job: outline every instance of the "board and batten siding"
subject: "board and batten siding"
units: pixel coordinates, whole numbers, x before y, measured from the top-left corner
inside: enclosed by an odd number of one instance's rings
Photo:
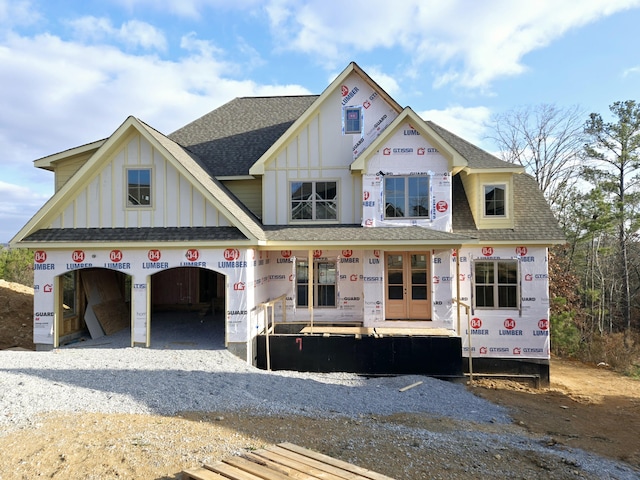
[[[262,218],[262,184],[260,179],[253,179],[251,180],[233,180],[221,181],[227,189],[228,188],[257,218]]]
[[[57,163],[55,167],[55,190],[56,192],[62,188],[75,172],[81,168],[91,156],[94,152],[76,156]]]
[[[62,213],[51,222],[50,228],[106,228],[151,227],[226,226],[230,224],[212,203],[169,161],[144,138],[139,134],[133,134],[125,139],[122,147],[106,161],[76,195],[68,201]],[[126,206],[126,171],[129,167],[152,168],[151,200],[152,206],[148,207],[131,208]]]
[[[263,223],[269,225],[284,225],[290,223],[290,183],[294,181],[314,181],[321,180],[337,182],[338,208],[338,223],[347,224],[360,223],[362,215],[361,205],[362,187],[362,179],[360,175],[352,175],[349,167],[353,160],[353,135],[342,135],[342,99],[340,89],[336,89],[322,104],[316,113],[306,121],[292,137],[290,141],[276,152],[273,158],[266,162],[262,189]]]

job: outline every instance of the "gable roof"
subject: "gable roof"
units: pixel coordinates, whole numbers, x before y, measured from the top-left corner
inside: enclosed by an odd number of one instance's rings
[[[408,122],[418,131],[446,158],[449,163],[450,169],[455,171],[467,166],[468,163],[465,157],[441,138],[439,134],[432,129],[432,126],[422,120],[410,107],[406,107],[377,137],[350,165],[350,170],[363,170],[367,160],[379,150],[382,146],[404,123]]]
[[[170,161],[180,173],[188,177],[194,186],[240,230],[247,238],[257,240],[264,240],[264,235],[259,222],[253,214],[227,189],[218,181],[203,170],[196,157],[189,153],[185,149],[135,117],[128,117],[118,129],[104,142],[100,146],[87,162],[83,165],[63,187],[59,189],[15,236],[10,243],[24,241],[41,228],[47,225],[49,220],[63,207],[67,198],[73,194],[74,190],[80,189],[95,173],[96,166],[119,147],[121,139],[126,137],[133,130],[137,131]]]
[[[200,159],[202,166],[209,172],[217,177],[247,176],[251,167],[317,99],[317,94],[307,96],[261,97],[244,97],[235,99],[170,134],[168,138],[186,148]]]
[[[255,163],[248,172],[253,175],[259,175],[264,173],[264,165],[274,154],[284,146],[287,140],[293,136],[295,132],[309,121],[318,112],[320,107],[323,103],[330,95],[341,87],[346,78],[352,73],[359,75],[365,82],[372,86],[375,91],[398,113],[402,111],[402,107],[391,97],[354,62],[351,62],[334,80],[304,113],[297,119],[290,126],[277,141],[273,143]]]

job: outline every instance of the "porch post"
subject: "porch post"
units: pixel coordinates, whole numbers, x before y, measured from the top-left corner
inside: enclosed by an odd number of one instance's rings
[[[309,250],[308,253],[308,308],[310,316],[310,321],[311,331],[313,334],[314,312],[313,308],[314,294],[314,288],[315,284],[314,275],[314,261],[313,250]]]
[[[461,335],[461,315],[460,292],[461,287],[460,276],[460,248],[455,248],[456,256],[456,294],[457,316],[457,329],[458,335]]]

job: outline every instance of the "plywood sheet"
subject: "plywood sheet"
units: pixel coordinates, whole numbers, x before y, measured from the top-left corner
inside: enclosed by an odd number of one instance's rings
[[[130,323],[130,316],[129,309],[125,302],[121,299],[119,300],[113,300],[94,305],[93,309],[98,320],[105,334],[110,335],[128,327]]]

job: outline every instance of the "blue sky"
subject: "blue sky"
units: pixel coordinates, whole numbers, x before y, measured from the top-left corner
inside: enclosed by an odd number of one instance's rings
[[[238,96],[318,94],[353,60],[401,104],[488,150],[486,125],[492,115],[521,106],[546,103],[564,107],[578,105],[586,111],[608,115],[608,106],[616,100],[640,99],[640,0],[402,0],[356,0],[349,2],[333,0],[0,0],[0,242],[8,242],[53,193],[53,174],[34,168],[32,160],[109,136],[129,115],[134,115],[166,134]]]

